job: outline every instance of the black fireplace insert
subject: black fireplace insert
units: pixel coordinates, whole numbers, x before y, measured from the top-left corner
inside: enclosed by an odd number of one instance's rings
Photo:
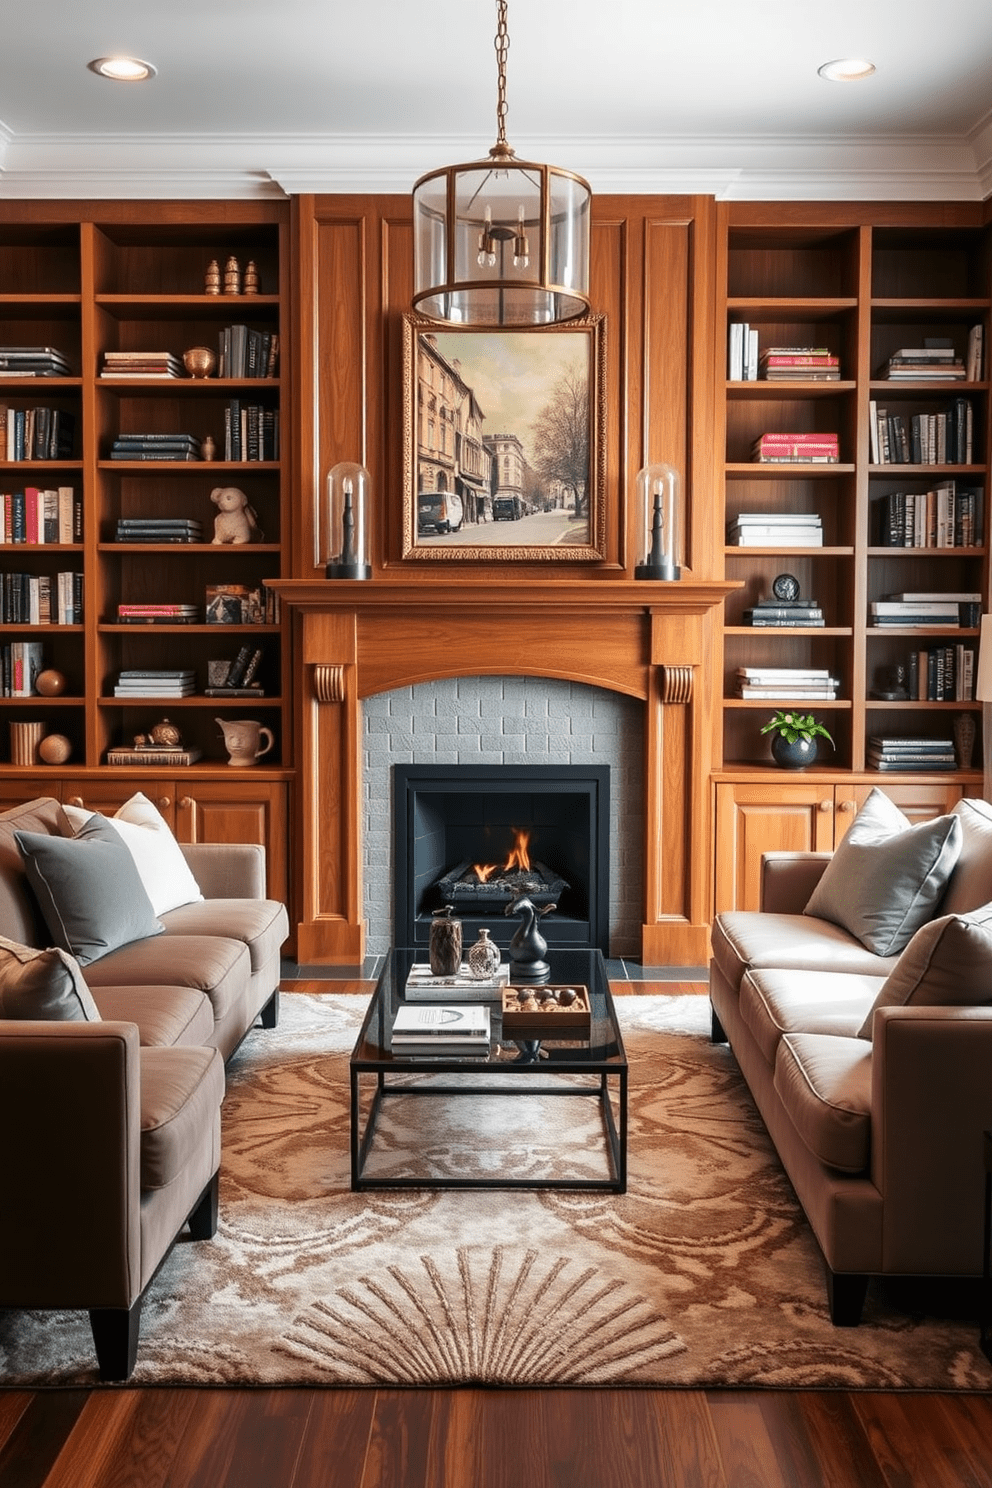
[[[484,925],[496,943],[506,947],[518,923],[505,915],[506,906],[525,893],[537,906],[556,905],[541,919],[541,932],[549,944],[565,947],[598,947],[608,954],[609,916],[609,766],[553,765],[394,765],[394,940],[397,945],[426,947],[433,910],[450,903],[463,923],[463,943],[470,946]]]

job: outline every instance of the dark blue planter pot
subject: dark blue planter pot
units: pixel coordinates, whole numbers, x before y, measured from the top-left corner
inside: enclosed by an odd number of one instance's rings
[[[802,769],[814,763],[818,752],[816,739],[806,740],[800,738],[795,743],[791,743],[782,734],[773,734],[771,744],[772,757],[779,766],[790,769]]]

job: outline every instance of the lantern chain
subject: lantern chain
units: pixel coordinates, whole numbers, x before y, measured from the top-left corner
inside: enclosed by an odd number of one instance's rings
[[[507,17],[507,0],[497,0],[498,22],[496,39],[494,43],[498,62],[497,145],[507,145],[506,128],[507,105],[506,92],[506,68],[509,45]]]

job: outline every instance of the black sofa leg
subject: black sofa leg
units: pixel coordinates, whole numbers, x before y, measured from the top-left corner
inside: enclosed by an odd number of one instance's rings
[[[867,1275],[858,1274],[836,1273],[827,1267],[827,1286],[828,1302],[831,1321],[835,1326],[848,1327],[856,1327],[860,1322],[869,1280]]]
[[[262,1028],[273,1029],[278,1025],[280,994],[277,988],[261,1010],[259,1017]]]
[[[194,1240],[205,1240],[213,1238],[217,1231],[219,1200],[219,1172],[214,1174],[189,1217],[188,1223],[191,1236]]]
[[[716,1044],[724,1044],[728,1042],[727,1036],[717,1015],[711,1004],[711,1043]]]
[[[136,1364],[139,1336],[142,1299],[140,1298],[128,1309],[91,1309],[89,1313],[100,1377],[104,1382],[122,1382],[129,1378]]]

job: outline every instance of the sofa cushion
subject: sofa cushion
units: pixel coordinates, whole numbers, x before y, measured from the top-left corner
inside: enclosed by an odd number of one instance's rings
[[[36,949],[0,936],[0,1019],[60,1021],[100,1021],[101,1014],[75,958],[60,948]]]
[[[112,818],[106,818],[122,838],[133,858],[155,914],[161,915],[179,906],[202,900],[203,895],[168,824],[151,801],[140,790],[121,806]],[[66,805],[64,809],[76,832],[97,813]]]
[[[38,946],[48,943],[49,935],[36,898],[28,886],[23,859],[14,834],[19,830],[69,838],[72,834],[72,829],[59,802],[51,798],[39,798],[4,812],[0,817],[0,932],[20,943]]]
[[[960,853],[939,907],[942,914],[967,914],[992,901],[992,804],[978,798],[963,798],[955,804],[952,813],[960,819],[962,830],[962,844]]]
[[[65,838],[19,830],[14,835],[24,860],[26,875],[39,903],[51,938],[85,965],[134,940],[160,934],[164,927],[155,915],[132,858],[117,832],[103,817],[92,818],[75,837]]]
[[[913,825],[880,789],[874,788],[836,849],[806,907],[805,913],[841,925],[877,955],[899,954],[919,927],[929,919],[943,894],[961,848],[962,832],[960,818],[951,814]]]
[[[810,1033],[783,1034],[775,1059],[774,1086],[785,1110],[809,1151],[825,1165],[846,1173],[862,1173],[868,1166],[870,1154],[872,1049],[861,1039]]]
[[[250,985],[251,971],[248,949],[241,941],[223,937],[173,935],[133,942],[113,952],[88,968],[87,975],[91,988],[117,985],[158,986],[166,982],[199,990],[210,1000],[215,1022],[223,1018],[244,995]]]
[[[91,994],[101,1017],[109,1021],[133,1022],[137,1026],[141,1046],[168,1047],[176,1044],[205,1046],[212,1043],[214,1028],[212,1006],[205,994],[194,988],[168,985],[95,987]]]
[[[711,937],[713,957],[728,983],[737,991],[747,969],[779,968],[789,970],[819,970],[827,966],[840,973],[855,975],[886,975],[895,964],[895,958],[879,958],[840,926],[804,915],[775,914],[759,911],[727,911],[716,916]]]
[[[144,1048],[139,1051],[141,1084],[140,1101],[140,1183],[142,1190],[165,1188],[178,1177],[212,1132],[214,1119],[224,1095],[224,1072],[222,1058],[217,1050],[198,1047],[178,1048]]]
[[[184,905],[166,915],[164,921],[167,937],[175,934],[224,936],[244,942],[248,948],[253,973],[269,965],[278,958],[281,948],[289,933],[288,915],[285,907],[281,902],[265,899],[208,899],[197,903]]]
[[[787,1032],[826,1033],[854,1038],[864,1017],[885,981],[884,976],[842,975],[830,971],[758,970],[751,968],[743,978],[740,989],[740,1007],[741,1017],[769,1065],[774,1065],[778,1041]]]
[[[945,915],[923,926],[914,936],[880,989],[858,1033],[861,1038],[871,1040],[875,1009],[882,1007],[912,1005],[949,1006],[979,1006],[992,1004],[992,904],[972,915]]]

